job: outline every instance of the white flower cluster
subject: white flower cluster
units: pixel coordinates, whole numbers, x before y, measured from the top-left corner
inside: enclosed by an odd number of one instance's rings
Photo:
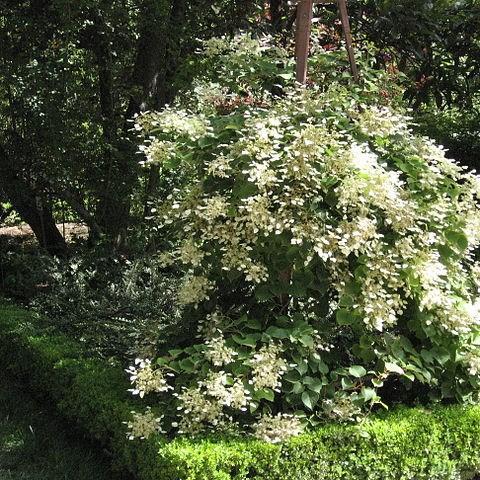
[[[350,153],[349,164],[362,173],[368,174],[374,173],[378,166],[378,156],[372,152],[367,144],[361,144],[353,143],[351,147]]]
[[[423,187],[428,188],[435,188],[443,181],[446,176],[456,180],[460,179],[463,173],[463,168],[454,161],[446,157],[446,150],[441,146],[437,145],[431,140],[427,138],[420,139],[412,139],[415,147],[418,153],[428,164],[429,168],[423,172],[420,180]]]
[[[199,338],[203,338],[207,340],[207,342],[213,338],[217,337],[221,333],[221,329],[224,323],[225,319],[223,315],[220,312],[216,311],[206,315],[206,317],[199,320],[197,329],[199,334]]]
[[[362,279],[362,291],[355,306],[364,316],[365,323],[378,330],[394,325],[405,309],[407,298],[416,296],[403,272],[409,268],[419,268],[414,275],[422,282],[421,308],[436,309],[437,320],[442,323],[447,311],[450,319],[460,322],[458,331],[465,329],[465,319],[449,285],[427,279],[431,265],[420,265],[418,259],[437,254],[441,238],[426,227],[432,223],[437,230],[447,229],[452,215],[465,218],[464,231],[471,249],[480,242],[480,217],[475,202],[478,183],[470,174],[462,177],[461,169],[445,157],[445,151],[426,140],[418,139],[408,131],[406,118],[382,107],[366,107],[356,118],[357,129],[371,136],[402,135],[407,151],[425,156],[416,185],[406,184],[404,174],[381,159],[381,150],[373,152],[369,144],[357,142],[346,133],[340,134],[336,128],[330,129],[325,123],[315,124],[312,117],[302,129],[292,127],[292,105],[296,101],[309,112],[321,110],[321,101],[304,92],[276,104],[266,113],[254,109],[246,116],[245,125],[238,140],[229,145],[222,145],[222,153],[204,166],[208,174],[221,179],[235,175],[231,165],[236,164],[245,178],[245,189],[251,184],[253,193],[235,200],[231,192],[215,191],[207,195],[200,190],[189,192],[184,205],[180,200],[164,216],[166,223],[175,218],[186,223],[186,239],[177,256],[183,264],[200,270],[187,276],[179,294],[180,303],[197,305],[209,297],[214,285],[211,279],[212,272],[236,270],[243,273],[245,280],[254,284],[266,282],[271,277],[268,262],[257,250],[276,235],[289,234],[293,245],[311,245],[311,251],[306,258],[318,255],[326,264],[332,283],[340,296],[346,284],[352,279],[348,260],[353,255],[367,258]],[[445,176],[465,180],[463,203],[456,203],[446,196],[420,193]],[[325,213],[318,216],[310,207],[330,192],[334,193],[341,218],[336,219]],[[393,230],[397,236],[396,245],[383,240],[384,228]],[[444,327],[452,329],[452,321],[447,321]],[[428,204],[418,200],[427,199],[432,197]]]
[[[223,218],[227,215],[229,205],[226,199],[220,195],[217,195],[210,198],[205,199],[202,205],[198,206],[198,215],[204,219],[209,222],[213,221],[220,217]]]
[[[231,171],[231,159],[223,155],[219,155],[210,162],[207,166],[206,170],[208,174],[220,178],[228,178]]]
[[[162,165],[174,158],[177,154],[177,146],[176,142],[165,140],[152,139],[150,143],[145,145],[140,146],[140,151],[145,154],[146,160],[145,164],[155,164]]]
[[[480,352],[468,352],[466,356],[466,362],[468,367],[468,371],[470,375],[480,377]]]
[[[223,415],[223,405],[215,397],[207,396],[200,386],[195,388],[186,388],[179,394],[175,394],[180,402],[178,409],[181,413],[181,419],[178,425],[178,429],[179,433],[185,433],[194,434],[199,432],[205,428],[205,425],[215,426],[221,423]]]
[[[478,294],[480,294],[480,264],[479,262],[475,262],[472,266],[470,271],[471,273],[472,281],[474,284],[476,288]]]
[[[125,423],[128,429],[127,436],[128,440],[133,440],[137,438],[142,439],[147,439],[151,436],[157,433],[165,433],[162,428],[161,422],[164,416],[156,417],[149,406],[144,413],[139,413],[132,410],[132,419]]]
[[[402,315],[407,301],[399,293],[404,285],[401,275],[401,259],[392,254],[382,243],[378,242],[371,245],[371,256],[366,260],[365,265],[367,272],[362,280],[361,302],[360,306],[364,315],[364,322],[380,332],[386,327],[395,325],[397,320],[398,316]]]
[[[246,33],[235,36],[233,40],[224,36],[222,37],[216,37],[203,41],[203,55],[208,58],[211,57],[217,57],[229,53],[229,57],[236,56],[259,56],[266,48],[268,36],[264,41],[263,44],[248,34]]]
[[[216,105],[220,105],[226,101],[228,97],[228,89],[217,83],[212,82],[196,81],[193,87],[193,100],[200,111],[205,112],[214,113]]]
[[[166,392],[174,389],[167,383],[167,377],[173,377],[173,373],[166,373],[160,368],[154,369],[151,364],[151,360],[147,359],[135,359],[135,366],[130,366],[126,371],[130,376],[131,383],[134,384],[134,388],[129,390],[132,394],[137,395],[143,398],[145,394],[153,392]]]
[[[426,259],[417,266],[416,273],[422,286],[423,292],[420,304],[420,309],[425,309],[429,310],[441,306],[443,299],[442,291],[447,283],[446,278],[448,274],[446,266],[442,263],[440,261],[438,252],[431,252]]]
[[[323,409],[326,416],[332,419],[342,421],[350,421],[354,420],[361,414],[361,410],[358,406],[354,404],[350,398],[345,396],[343,396],[333,399],[325,399],[323,402]]]
[[[253,425],[254,436],[259,439],[269,443],[280,443],[285,441],[294,436],[297,436],[303,432],[303,425],[298,417],[291,415],[278,413],[276,416],[270,416],[266,415],[262,416],[258,422]]]
[[[179,249],[178,256],[182,263],[195,267],[199,267],[206,253],[198,248],[193,239],[190,238],[185,241]]]
[[[185,136],[194,141],[206,135],[209,130],[209,122],[202,114],[195,114],[176,108],[167,107],[162,112],[150,112],[140,115],[135,118],[135,130],[149,135],[156,134],[172,134],[175,136]]]
[[[470,333],[473,327],[478,327],[480,324],[480,303],[479,298],[472,302],[462,300],[455,296],[448,296],[443,293],[438,305],[434,311],[437,321],[442,328],[455,335],[466,334]]]
[[[438,252],[434,251],[420,256],[421,260],[415,267],[415,274],[420,283],[419,308],[424,311],[431,312],[434,316],[430,323],[434,321],[444,329],[456,335],[469,333],[474,326],[480,325],[480,299],[472,300],[463,299],[459,296],[450,279],[456,277],[455,267],[459,267],[461,275],[465,274],[461,266],[451,266],[450,271],[440,259]]]
[[[281,378],[287,370],[287,363],[278,355],[281,351],[281,346],[279,345],[271,344],[262,346],[259,351],[254,354],[250,363],[252,367],[252,378],[251,383],[255,389],[260,390],[260,389],[269,388],[280,392],[281,382]]]
[[[480,218],[477,211],[473,210],[468,210],[465,214],[465,226],[463,231],[467,238],[468,242],[468,247],[470,251],[476,250],[480,244]]]
[[[233,382],[225,372],[221,371],[219,372],[211,373],[205,381],[200,382],[200,386],[205,388],[205,391],[208,395],[216,398],[218,402],[225,406],[235,408],[233,409],[245,411],[249,400],[249,392],[245,388],[241,380],[237,379]]]
[[[374,106],[366,108],[363,112],[359,114],[358,119],[362,131],[365,135],[383,137],[398,134],[403,135],[408,131],[406,124],[408,119],[405,116],[397,114],[387,107],[380,107]]]
[[[188,305],[190,304],[197,305],[201,302],[209,298],[209,292],[214,284],[206,277],[189,274],[184,279],[178,292],[178,302],[182,305]]]
[[[215,366],[221,366],[226,365],[232,362],[237,354],[234,349],[230,348],[226,346],[225,341],[222,335],[216,336],[211,339],[206,341],[207,349],[205,353],[205,357]]]
[[[229,40],[225,37],[214,37],[203,42],[203,53],[205,57],[215,57],[223,54],[227,52],[231,49],[231,45]]]
[[[246,389],[242,380],[238,378],[234,379],[231,375],[223,371],[215,372],[211,371],[205,380],[199,381],[197,387],[184,388],[180,394],[173,394],[178,397],[179,403],[178,409],[181,413],[181,419],[179,423],[174,425],[179,427],[179,433],[184,433],[195,434],[201,431],[207,426],[214,427],[218,427],[227,422],[231,422],[231,418],[227,416],[224,407],[241,412],[245,412],[251,400],[249,390]]]

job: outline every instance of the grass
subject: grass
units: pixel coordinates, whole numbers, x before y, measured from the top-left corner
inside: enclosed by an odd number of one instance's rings
[[[108,461],[99,448],[87,442],[63,423],[49,408],[35,400],[23,387],[0,376],[0,480],[121,480],[120,475],[111,471]]]

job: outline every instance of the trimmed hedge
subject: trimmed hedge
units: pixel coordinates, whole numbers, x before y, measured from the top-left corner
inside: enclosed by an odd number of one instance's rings
[[[144,409],[127,393],[128,383],[121,367],[86,356],[81,347],[62,335],[50,332],[30,313],[11,306],[0,305],[0,354],[8,372],[27,381],[35,391],[49,398],[68,421],[74,422],[88,435],[96,439],[109,449],[117,465],[143,480],[349,480],[439,480],[472,479],[480,468],[480,406],[457,406],[411,409],[403,408],[371,418],[361,426],[328,425],[295,438],[282,445],[273,445],[243,438],[208,438],[193,440],[179,438],[169,442],[159,438],[146,441],[127,441],[123,423],[133,408]]]

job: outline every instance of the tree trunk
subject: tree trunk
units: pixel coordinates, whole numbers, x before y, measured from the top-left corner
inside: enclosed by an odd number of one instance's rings
[[[11,197],[11,201],[15,209],[21,217],[31,228],[41,247],[48,251],[52,255],[64,255],[67,250],[66,242],[57,227],[50,208],[43,206],[39,197],[32,198],[30,194],[24,194],[16,198]]]
[[[172,78],[177,66],[181,39],[179,34],[183,29],[184,24],[185,0],[152,0],[145,2],[142,14],[143,24],[141,28],[136,60],[132,76],[132,86],[138,88],[140,94],[137,98],[132,97],[128,115],[130,119],[133,114],[149,110],[158,110],[173,99],[174,94],[171,83]]]
[[[281,28],[282,14],[282,6],[283,0],[270,0],[270,8],[269,6],[270,14],[270,22],[274,31],[278,32]]]
[[[117,246],[125,244],[127,229],[130,224],[130,198],[136,179],[136,162],[133,147],[128,147],[122,138],[122,118],[121,113],[117,112],[114,97],[115,86],[113,69],[113,58],[111,46],[106,33],[109,27],[100,15],[94,13],[94,25],[85,31],[82,38],[82,44],[93,52],[97,66],[98,76],[99,108],[100,108],[102,129],[105,146],[103,157],[104,164],[102,170],[104,174],[99,183],[97,193],[99,201],[95,215],[95,222],[99,227]]]
[[[159,110],[172,101],[176,93],[172,87],[173,79],[178,67],[181,49],[181,36],[185,23],[185,14],[186,4],[185,0],[171,0],[162,2],[163,8],[158,2],[148,3],[143,14],[144,22],[140,37],[137,57],[132,78],[133,85],[140,88],[141,96],[136,98],[132,97],[127,115],[131,118],[136,113],[152,110]],[[150,199],[154,196],[159,184],[159,167],[154,165],[149,168],[144,196],[144,217],[151,215]]]
[[[6,151],[0,145],[0,188],[3,193],[23,220],[30,226],[41,247],[46,249],[51,255],[62,255],[66,253],[67,249],[66,243],[56,225],[51,209],[34,190],[29,183],[25,180],[15,171],[14,164],[9,159]]]
[[[136,114],[144,111],[160,109],[173,100],[172,81],[173,74],[176,70],[180,39],[177,33],[183,29],[183,17],[186,0],[146,0],[142,3],[140,36],[130,84],[133,93],[123,117],[116,107],[114,99],[113,57],[107,35],[101,35],[109,28],[101,17],[95,14],[94,26],[86,29],[82,37],[82,45],[93,52],[97,64],[98,74],[99,105],[102,117],[103,136],[107,147],[105,152],[103,169],[105,175],[100,184],[98,193],[99,203],[96,212],[96,222],[105,234],[120,246],[126,241],[126,232],[130,222],[130,198],[138,173],[135,143],[127,141],[130,126],[127,122]],[[153,167],[149,173],[145,195],[148,199],[157,190],[159,171]]]

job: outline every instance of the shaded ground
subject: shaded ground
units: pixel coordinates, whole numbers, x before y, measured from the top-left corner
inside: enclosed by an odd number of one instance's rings
[[[6,379],[0,373],[0,480],[121,480],[120,476],[111,471],[108,461],[99,448],[75,436],[52,411],[40,404],[22,387]]]
[[[67,223],[63,224],[58,224],[57,227],[67,241],[68,242],[72,241],[76,237],[84,238],[88,236],[88,230],[86,226],[75,223]],[[30,239],[34,242],[33,233],[29,226],[25,224],[22,224],[17,226],[3,227],[0,226],[0,237],[19,238]]]

